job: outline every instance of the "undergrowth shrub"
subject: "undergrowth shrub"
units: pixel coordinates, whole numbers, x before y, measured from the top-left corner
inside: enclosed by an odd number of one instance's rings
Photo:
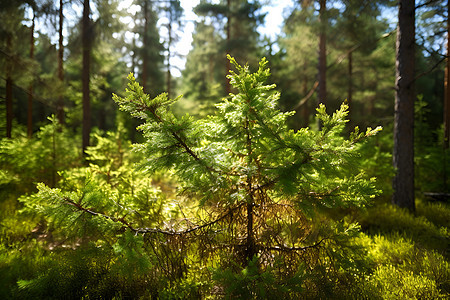
[[[109,132],[104,135],[97,133],[93,134],[94,145],[87,149],[89,165],[70,168],[59,172],[60,179],[57,184],[58,188],[52,188],[42,183],[38,184],[39,194],[23,195],[18,200],[26,207],[11,215],[10,221],[2,220],[2,229],[11,224],[11,232],[5,233],[0,251],[0,256],[7,257],[0,265],[0,270],[8,270],[8,276],[0,276],[0,282],[7,282],[10,288],[5,299],[13,298],[28,299],[53,299],[57,298],[72,299],[87,298],[91,299],[108,298],[149,298],[165,288],[169,281],[164,274],[155,271],[158,260],[149,249],[151,243],[146,242],[144,247],[143,235],[137,236],[121,229],[120,225],[111,219],[117,220],[118,214],[133,215],[136,223],[141,226],[157,226],[173,216],[171,207],[164,206],[165,198],[158,187],[153,184],[151,179],[132,167],[136,158],[130,150],[130,143],[122,139],[120,127],[116,133]],[[17,236],[17,240],[9,243],[5,238]],[[17,224],[22,220],[27,220],[27,226]],[[87,208],[83,211],[77,210],[84,204]],[[91,210],[94,206],[97,210],[95,216]]]
[[[53,116],[49,118],[50,123],[40,128],[39,132],[35,136],[30,139],[24,134],[13,139],[2,139],[0,142],[0,183],[2,194],[7,191],[9,195],[20,195],[24,193],[29,193],[35,190],[36,183],[43,182],[50,186],[54,187],[59,179],[58,172],[64,170],[80,165],[80,153],[74,145],[74,137],[58,123],[57,118]]]
[[[33,250],[37,245],[28,245],[29,240],[36,236],[36,225],[42,220],[41,216],[19,213],[24,206],[17,199],[22,196],[34,193],[38,182],[43,182],[49,186],[54,187],[61,176],[57,173],[80,165],[80,153],[74,145],[74,137],[57,122],[56,118],[53,116],[49,118],[49,124],[42,126],[37,134],[31,138],[27,137],[25,131],[16,132],[14,139],[5,138],[0,140],[0,256],[11,256],[15,260],[0,260],[4,269],[12,268],[12,265],[24,266],[24,264],[19,264],[17,256],[21,253],[25,255],[30,253],[23,248],[30,246]],[[0,273],[13,281],[14,276],[20,274],[13,271]],[[7,300],[10,297],[0,297]],[[24,274],[28,273],[23,271],[19,272]]]

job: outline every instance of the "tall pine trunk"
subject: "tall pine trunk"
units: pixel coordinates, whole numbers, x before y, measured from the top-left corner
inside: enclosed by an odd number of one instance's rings
[[[11,139],[12,135],[12,131],[13,109],[13,101],[12,97],[13,97],[12,89],[13,85],[12,72],[12,62],[9,58],[6,63],[6,87],[5,85],[6,93],[6,100],[5,98],[6,106],[6,137]],[[7,40],[7,50],[10,55],[12,52],[12,37],[9,33],[6,38]]]
[[[89,84],[90,78],[90,67],[91,43],[90,12],[90,5],[89,0],[84,0],[82,26],[82,73],[83,113],[82,143],[82,149],[84,154],[89,144],[89,140],[91,128],[91,119],[90,96],[90,88]]]
[[[167,58],[167,64],[166,81],[168,98],[170,99],[171,97],[171,80],[172,82],[171,69],[170,71],[171,66],[170,62],[171,54],[172,36],[172,11],[170,11],[170,14],[168,26],[168,45],[167,49],[168,53]]]
[[[144,92],[148,92],[147,81],[148,73],[148,53],[146,50],[146,48],[148,44],[148,31],[149,15],[148,17],[149,12],[148,1],[145,1],[143,9],[144,9],[144,24],[143,45],[144,43],[143,52],[143,56],[142,77],[142,84]]]
[[[443,173],[443,186],[444,190],[447,190],[447,178],[448,180],[447,171],[447,161],[446,156],[449,148],[450,138],[450,81],[450,56],[450,18],[447,18],[447,55],[445,68],[444,83],[444,104],[443,125],[444,129],[443,144],[443,164],[444,168]],[[447,14],[449,17],[450,9],[450,0],[448,0],[447,5]]]
[[[59,15],[59,37],[58,60],[58,78],[61,84],[63,84],[64,79],[63,66],[63,50],[64,52],[63,43],[63,0],[60,0]],[[56,115],[59,122],[59,123],[64,124],[64,100],[62,91],[58,97],[58,99],[56,111]]]
[[[349,119],[348,125],[351,130],[352,126],[352,112],[353,114],[352,108],[353,88],[353,54],[352,56],[353,51],[348,52],[348,84],[347,101],[349,108],[348,113],[349,111],[348,117],[348,121]]]
[[[394,136],[393,164],[396,171],[393,183],[394,192],[392,202],[400,207],[406,208],[414,213],[415,209],[414,188],[414,95],[415,27],[415,1],[411,0],[399,0],[399,10],[398,14],[399,20],[397,31],[396,51],[395,108]]]
[[[326,35],[327,19],[325,15],[326,13],[326,0],[319,0],[320,7],[319,12],[320,23],[319,46],[318,72],[318,104],[323,103],[326,105],[327,92],[326,81],[326,59],[327,61],[326,52]],[[321,126],[319,122],[319,127]]]
[[[308,127],[309,123],[309,105],[307,100],[303,105],[302,110],[302,118],[303,122],[302,123],[302,127]],[[303,63],[304,68],[303,75],[303,80],[302,93],[303,95],[307,95],[308,93],[308,87],[307,64],[307,60],[304,60],[304,65]]]
[[[445,97],[444,98],[444,118],[443,116],[444,124],[444,149],[449,149],[450,131],[450,86],[449,82],[450,78],[450,57],[449,59],[450,51],[450,17],[447,20],[447,55],[445,71],[444,92]],[[447,3],[447,13],[450,14],[450,0]]]
[[[231,0],[227,0],[227,14],[226,35],[226,54],[230,54],[230,50],[231,30]],[[225,87],[225,91],[227,96],[231,91],[231,87],[230,82],[228,78],[228,75],[231,68],[230,62],[228,58],[226,58],[226,68]]]
[[[28,93],[27,114],[27,132],[28,138],[32,138],[33,126],[33,85],[32,81],[31,81],[28,88]],[[29,56],[32,61],[34,57],[34,39],[35,19],[35,15],[33,10],[33,15],[30,36],[30,54]]]

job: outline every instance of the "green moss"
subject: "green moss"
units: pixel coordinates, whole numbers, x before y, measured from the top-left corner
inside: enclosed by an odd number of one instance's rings
[[[450,236],[448,227],[438,227],[424,216],[433,214],[433,211],[426,212],[422,212],[422,215],[415,216],[407,211],[392,205],[380,205],[375,207],[368,209],[366,213],[359,219],[363,230],[371,235],[397,233],[403,237],[412,239],[418,246],[428,249],[434,249],[443,252],[448,250]],[[440,211],[435,205],[433,208],[437,216],[446,214],[446,209]],[[438,216],[436,220],[441,219]]]

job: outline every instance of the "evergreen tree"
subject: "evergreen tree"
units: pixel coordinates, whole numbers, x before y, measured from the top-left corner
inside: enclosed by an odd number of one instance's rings
[[[90,31],[91,37],[89,93],[91,116],[90,121],[93,128],[97,127],[103,130],[108,130],[115,127],[117,110],[110,98],[111,92],[123,87],[126,78],[119,75],[127,71],[126,63],[129,54],[123,50],[127,45],[124,39],[126,27],[119,19],[125,16],[125,12],[118,10],[119,0],[99,1],[95,6],[95,14],[96,18],[90,21]],[[83,105],[81,101],[82,95],[82,66],[83,54],[79,46],[82,30],[80,22],[70,29],[71,33],[68,37],[68,44],[66,48],[67,56],[65,63],[65,81],[64,94],[67,100],[66,105],[68,109],[65,123],[77,131],[83,126]]]
[[[358,67],[363,65],[369,63],[365,58],[371,54],[376,48],[381,38],[386,31],[387,27],[384,23],[378,20],[381,14],[382,1],[359,1],[347,0],[341,2],[345,5],[342,12],[338,17],[336,26],[333,30],[341,33],[339,38],[335,43],[337,48],[341,50],[346,57],[348,66],[346,71],[340,73],[344,76],[335,76],[335,78],[346,78],[347,83],[339,82],[347,86],[347,100],[351,114],[354,107],[353,99],[358,86],[355,85],[356,81],[354,77],[354,71],[358,72]],[[360,62],[356,59],[366,60],[364,62]],[[350,117],[351,122],[355,117]],[[368,113],[373,114],[373,111]]]
[[[380,1],[367,3],[359,1],[331,1],[327,7],[326,15],[328,20],[327,31],[327,57],[326,74],[327,96],[329,100],[327,107],[334,110],[338,108],[338,103],[347,97],[353,113],[351,120],[354,125],[371,126],[393,111],[392,99],[389,92],[392,87],[393,75],[394,54],[391,50],[393,43],[386,20],[379,20],[381,8],[385,3]],[[310,1],[305,1],[295,7],[285,22],[284,31],[286,36],[282,38],[280,43],[282,47],[281,56],[282,66],[274,66],[275,81],[285,92],[281,99],[283,107],[287,110],[295,108],[299,113],[296,126],[309,126],[309,108],[317,106],[311,102],[318,91],[318,41],[317,37],[320,33],[319,6]],[[350,52],[352,61],[350,65]]]
[[[314,15],[314,9],[310,6],[306,6],[299,10],[294,10],[285,21],[284,29],[285,35],[280,41],[280,45],[286,54],[282,59],[282,66],[273,66],[275,81],[280,88],[285,91],[281,96],[280,103],[284,110],[288,110],[295,109],[299,115],[295,117],[294,128],[306,127],[309,125],[311,112],[317,105],[311,103],[311,99],[317,88],[318,83],[317,78],[317,36],[311,25],[316,21]]]
[[[137,57],[140,65],[138,73],[140,79],[146,91],[150,91],[156,95],[164,90],[164,76],[163,72],[164,64],[164,56],[162,55],[164,48],[160,41],[160,37],[159,32],[156,26],[158,19],[158,8],[153,1],[147,0],[136,1],[141,8],[141,10],[137,17],[138,22],[136,22],[136,31],[139,35],[140,46],[136,49],[138,54]]]
[[[428,116],[428,122],[432,131],[438,128],[444,123],[444,138],[446,130],[448,134],[448,119],[449,114],[447,108],[447,113],[441,114],[444,110],[446,103],[442,101],[442,95],[446,93],[442,91],[442,84],[440,81],[445,81],[445,60],[447,51],[446,46],[446,34],[448,30],[448,15],[447,6],[444,0],[435,0],[431,1],[418,1],[416,5],[416,43],[417,47],[416,56],[416,80],[415,87],[417,95],[423,95],[425,103],[427,103],[429,111]],[[439,139],[441,141],[442,135]]]
[[[113,96],[121,109],[145,121],[140,127],[147,141],[135,147],[142,155],[141,166],[148,172],[170,172],[176,176],[181,204],[172,215],[172,219],[156,218],[153,212],[132,209],[137,198],[132,196],[127,203],[123,198],[126,194],[107,191],[112,184],[108,165],[99,174],[105,174],[108,183],[105,189],[87,177],[81,192],[71,192],[39,185],[39,194],[24,200],[29,208],[43,213],[49,222],[67,235],[71,232],[83,240],[101,244],[105,239],[131,263],[137,258],[142,264],[141,275],[157,257],[156,264],[169,281],[178,281],[189,274],[207,281],[209,276],[204,267],[211,267],[214,271],[213,280],[232,297],[262,297],[266,295],[299,295],[302,284],[314,284],[316,276],[328,281],[322,271],[333,272],[327,263],[337,264],[347,272],[357,266],[344,263],[353,256],[348,237],[357,231],[354,225],[345,226],[342,222],[326,221],[320,217],[330,213],[329,208],[363,206],[376,193],[373,181],[366,178],[356,164],[359,142],[380,130],[355,131],[348,140],[341,137],[347,113],[345,105],[330,117],[322,104],[318,110],[318,116],[324,124],[321,131],[305,129],[294,131],[287,129],[286,120],[293,113],[282,113],[275,107],[280,94],[274,91],[274,86],[266,84],[269,74],[266,60],[261,61],[257,72],[251,73],[248,66],[242,67],[230,58],[237,71],[230,74],[230,81],[237,92],[217,105],[218,111],[214,116],[201,120],[195,120],[188,115],[178,118],[170,110],[171,101],[165,93],[151,99],[131,75],[126,97]],[[322,261],[316,256],[325,251],[333,258],[333,262]],[[359,279],[350,274],[338,284],[342,286]],[[305,263],[311,271],[309,279],[303,277]],[[90,233],[88,239],[86,227]],[[238,274],[249,274],[243,277]]]
[[[29,40],[26,27],[20,23],[24,18],[25,1],[10,2],[6,0],[6,3],[2,2],[2,9],[0,13],[2,21],[0,27],[0,40],[2,52],[1,59],[2,68],[4,76],[1,76],[5,82],[4,86],[5,112],[5,133],[6,137],[11,138],[14,113],[13,102],[14,93],[12,88],[19,82],[28,79],[25,72],[22,70],[27,70],[26,65],[25,53],[29,53],[29,44],[19,43],[22,38],[25,40]]]
[[[96,7],[98,16],[93,25],[96,38],[92,48],[92,69],[93,73],[91,97],[92,95],[92,113],[98,117],[92,119],[93,125],[102,130],[106,131],[116,127],[116,121],[117,108],[111,100],[111,93],[124,87],[126,79],[120,75],[127,71],[126,60],[129,54],[123,51],[125,45],[124,34],[127,28],[121,21],[121,18],[127,15],[124,11],[119,11],[118,6],[121,1],[115,0],[99,1]]]
[[[166,90],[170,99],[172,92],[172,78],[171,69],[172,67],[171,62],[171,58],[177,54],[172,52],[173,43],[178,41],[178,34],[181,27],[181,19],[183,12],[180,2],[178,1],[168,1],[162,9],[166,14],[167,22],[165,25],[167,29],[166,46],[166,75]]]
[[[211,104],[219,98],[225,95],[225,91],[223,83],[223,74],[225,70],[224,64],[222,63],[223,53],[216,48],[221,43],[221,39],[216,31],[213,24],[207,24],[205,20],[202,20],[195,25],[195,31],[193,35],[193,40],[192,49],[187,56],[185,68],[182,72],[182,87],[183,93],[188,101],[199,104],[200,111],[194,111],[194,113],[204,112],[205,113],[210,112],[212,108]]]
[[[261,24],[264,18],[260,11],[260,5],[258,1],[251,2],[244,0],[230,0],[217,3],[211,3],[207,1],[201,1],[199,5],[195,8],[195,12],[203,18],[201,25],[197,25],[197,29],[195,36],[199,35],[198,42],[194,41],[194,46],[192,52],[187,58],[186,76],[189,83],[183,84],[186,89],[186,94],[191,95],[197,94],[196,90],[200,90],[204,89],[204,82],[195,82],[189,78],[206,78],[202,75],[205,71],[205,65],[197,63],[195,59],[204,51],[195,47],[208,42],[208,57],[204,58],[205,63],[214,64],[211,68],[215,70],[214,73],[221,71],[220,77],[209,75],[223,80],[218,82],[220,87],[213,87],[214,91],[219,93],[219,95],[226,96],[230,91],[230,86],[228,78],[223,82],[224,74],[228,73],[230,66],[229,62],[225,58],[225,54],[230,54],[241,61],[245,61],[255,65],[259,54],[258,42],[259,36],[256,31],[256,27]],[[200,99],[192,99],[203,101],[214,95],[208,92],[203,94]],[[187,67],[191,64],[193,69]],[[204,37],[200,36],[203,34],[207,35]],[[194,60],[192,63],[188,61]]]

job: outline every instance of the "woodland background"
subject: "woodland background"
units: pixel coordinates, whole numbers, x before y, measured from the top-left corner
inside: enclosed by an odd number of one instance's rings
[[[369,1],[339,0],[293,1],[285,12],[282,33],[275,39],[259,34],[256,27],[266,22],[262,9],[269,2],[239,0],[203,1],[193,10],[200,18],[195,23],[192,48],[180,77],[173,76],[174,43],[180,38],[186,23],[180,1],[134,0],[132,10],[120,9],[120,0],[0,1],[0,164],[0,297],[4,299],[111,298],[269,298],[283,295],[288,298],[444,299],[450,294],[449,236],[450,157],[449,152],[448,18],[449,4],[444,0],[402,1]],[[247,195],[218,209],[220,201],[209,203],[211,187],[198,175],[206,170],[184,163],[165,138],[154,133],[155,126],[177,139],[189,154],[189,138],[208,127],[190,118],[213,122],[218,129],[222,123],[207,117],[219,110],[231,125],[239,116],[227,117],[229,107],[239,107],[230,95],[245,95],[238,82],[264,81],[257,65],[264,56],[271,74],[267,82],[280,92],[276,107],[283,112],[296,111],[289,119],[277,113],[261,115],[262,130],[278,121],[280,129],[291,129],[318,145],[329,129],[332,151],[323,157],[343,166],[339,171],[355,186],[354,204],[339,200],[352,195],[351,188],[339,195],[331,178],[342,178],[320,166],[304,192],[311,206],[296,208],[297,220],[290,220],[291,211],[269,211],[281,229],[270,223],[253,232],[263,244],[265,235],[298,237],[282,256],[250,251],[250,229],[242,236],[238,233],[254,214],[247,205],[247,217],[232,215],[242,208],[238,203],[254,196],[249,179],[252,175],[264,187],[263,173],[247,173],[247,184],[238,180],[226,188],[217,183],[224,195],[232,194],[233,186],[242,186]],[[161,118],[157,123],[137,113],[141,107],[127,103],[145,98],[128,74],[132,72],[148,97],[142,108]],[[295,199],[285,176],[280,189],[285,195],[265,193],[263,199]],[[253,150],[244,155],[235,144],[225,146],[235,157],[248,157],[247,167],[261,158],[252,156]],[[347,159],[367,180],[367,186],[347,173]],[[253,78],[227,59],[227,53],[256,74]],[[353,134],[355,128],[384,127],[379,133]],[[169,160],[152,165],[149,161],[153,149]],[[330,114],[336,111],[335,119],[327,121],[324,111],[316,111],[322,102]],[[415,51],[410,52],[398,38],[409,36]],[[212,143],[194,143],[197,150],[220,143],[215,136]],[[234,247],[232,253],[215,248],[225,242]],[[226,227],[231,234],[208,237]],[[275,238],[277,244],[266,251],[280,251],[281,243]],[[230,131],[222,129],[223,137],[235,138]],[[179,95],[184,96],[168,108],[169,101]],[[248,240],[243,254],[239,238]],[[325,210],[313,203],[325,200]],[[181,233],[199,227],[198,234]],[[352,146],[373,134],[359,147]],[[174,220],[194,220],[190,225]],[[224,97],[232,104],[219,104]],[[165,120],[176,127],[164,127]],[[398,8],[409,11],[404,17]],[[168,99],[157,96],[165,91]],[[237,68],[236,75],[225,77]],[[281,140],[292,136],[279,134]],[[201,203],[199,212],[193,203]]]

